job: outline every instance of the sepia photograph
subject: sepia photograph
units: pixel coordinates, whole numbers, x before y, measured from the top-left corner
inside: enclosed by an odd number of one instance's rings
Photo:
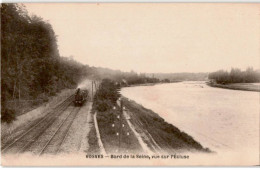
[[[260,3],[255,3],[1,3],[1,166],[158,166],[260,166]]]

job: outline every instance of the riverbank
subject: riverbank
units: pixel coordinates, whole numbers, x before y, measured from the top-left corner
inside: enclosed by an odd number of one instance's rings
[[[162,153],[186,152],[188,151],[199,152],[210,152],[209,148],[204,148],[199,142],[195,141],[192,137],[178,129],[178,128],[167,122],[156,113],[151,110],[145,108],[141,105],[127,98],[123,97],[122,100],[127,112],[130,117],[130,121],[140,135],[143,135],[142,139],[143,138],[152,151]]]
[[[238,90],[249,91],[253,91],[260,92],[260,84],[258,83],[242,83],[226,84],[220,84],[209,82],[207,82],[207,86],[208,85],[212,87],[222,88],[227,89]]]
[[[96,114],[97,122],[102,143],[107,154],[123,153],[138,154],[151,154],[155,153],[172,154],[184,152],[210,152],[209,148],[204,148],[200,143],[196,141],[190,136],[184,132],[180,131],[178,128],[167,122],[160,116],[156,113],[138,104],[133,101],[121,96],[118,91],[118,87],[110,80],[103,80],[94,98],[93,109]]]

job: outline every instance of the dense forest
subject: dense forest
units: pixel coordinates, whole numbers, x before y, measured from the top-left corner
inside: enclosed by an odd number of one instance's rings
[[[1,120],[3,121],[10,122],[14,120],[17,112],[26,106],[38,105],[47,101],[49,97],[54,95],[63,89],[70,88],[75,88],[79,82],[86,78],[98,80],[109,78],[114,81],[128,85],[133,84],[138,84],[150,82],[159,82],[159,79],[146,77],[144,75],[133,72],[122,72],[118,70],[114,70],[97,67],[90,67],[77,62],[70,58],[60,56],[58,49],[56,36],[52,27],[48,22],[37,16],[30,16],[22,4],[2,4],[1,9]]]
[[[260,82],[260,71],[254,70],[254,69],[250,67],[245,70],[246,71],[241,71],[240,69],[232,68],[230,72],[224,71],[225,70],[221,70],[214,72],[210,73],[208,77],[209,79],[214,81],[217,83],[221,84],[238,83],[249,83]]]
[[[14,119],[15,115],[13,108],[6,104],[17,101],[20,103],[24,101],[39,99],[43,100],[47,100],[49,96],[54,95],[62,89],[75,87],[80,80],[84,75],[84,66],[68,58],[60,57],[57,45],[56,36],[51,25],[40,17],[28,15],[26,10],[22,5],[14,4],[2,4],[1,11],[1,108],[2,120],[9,122]]]

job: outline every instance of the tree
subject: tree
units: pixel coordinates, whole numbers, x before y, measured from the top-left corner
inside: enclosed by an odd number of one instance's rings
[[[54,94],[64,88],[70,88],[75,87],[84,74],[83,70],[84,66],[72,60],[68,60],[65,58],[60,58],[55,33],[51,25],[38,16],[29,16],[23,5],[13,4],[2,4],[1,9],[1,45],[2,43],[1,52],[2,59],[1,62],[1,97],[2,113],[6,116],[11,116],[10,112],[14,110],[8,109],[6,103],[11,100],[32,99],[47,97]],[[9,117],[1,117],[5,119]]]
[[[210,73],[208,77],[209,79],[214,80],[218,83],[222,84],[233,83],[248,83],[259,82],[260,80],[260,73],[259,71],[255,71],[252,67],[250,67],[245,70],[247,71],[241,71],[240,69],[232,68],[229,74],[227,71],[219,70],[220,71]]]

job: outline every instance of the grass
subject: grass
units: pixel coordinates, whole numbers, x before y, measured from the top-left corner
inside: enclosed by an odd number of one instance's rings
[[[138,151],[142,151],[139,143],[137,139],[131,129],[128,125],[125,119],[122,115],[119,106],[116,105],[116,102],[119,96],[118,89],[119,88],[117,84],[111,80],[107,79],[103,79],[101,83],[98,90],[95,95],[93,104],[93,108],[94,112],[97,112],[97,120],[101,139],[103,143],[105,149],[108,154],[123,153],[134,153]]]
[[[137,139],[134,134],[129,127],[125,119],[122,116],[122,120],[121,122],[119,118],[116,117],[120,115],[120,110],[118,106],[116,107],[118,108],[112,110],[108,110],[104,112],[98,112],[97,115],[97,120],[100,132],[100,135],[105,149],[108,154],[123,153],[131,153],[142,152],[142,150],[140,144],[139,144]],[[120,149],[119,146],[119,135],[117,135],[117,133],[121,134],[120,143]],[[122,126],[122,129],[120,129],[120,123],[125,126]]]

